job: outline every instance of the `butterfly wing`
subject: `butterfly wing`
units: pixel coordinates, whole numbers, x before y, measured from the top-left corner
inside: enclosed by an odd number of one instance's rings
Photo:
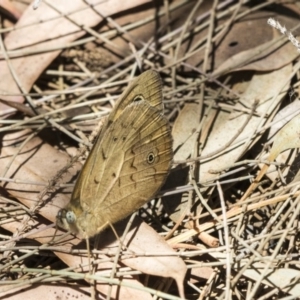
[[[120,115],[126,107],[135,101],[139,101],[143,100],[148,102],[152,106],[162,113],[163,113],[163,106],[162,101],[163,97],[162,92],[162,83],[160,75],[156,71],[152,70],[148,70],[141,74],[139,77],[135,78],[125,90],[118,100],[113,110],[109,116],[107,123],[110,124],[116,120]]]
[[[135,102],[143,101],[147,101],[149,105],[157,109],[161,113],[163,113],[162,92],[162,83],[160,75],[155,70],[147,70],[138,77],[134,79],[119,98],[112,111],[104,123],[95,141],[94,145],[84,166],[76,182],[71,201],[73,202],[73,206],[80,207],[80,203],[78,200],[84,198],[79,194],[82,189],[86,187],[88,183],[87,180],[91,171],[87,166],[92,164],[91,169],[95,163],[99,164],[98,152],[97,147],[107,134],[108,128],[115,122],[126,107]]]
[[[125,217],[146,203],[160,188],[164,182],[170,169],[173,155],[172,148],[172,138],[168,120],[155,108],[146,101],[142,100],[131,104],[124,109],[117,120],[108,128],[102,139],[97,141],[90,154],[75,186],[76,193],[71,196],[79,201],[84,211],[88,211],[93,216],[97,223],[94,227],[98,228],[105,222],[113,223]]]

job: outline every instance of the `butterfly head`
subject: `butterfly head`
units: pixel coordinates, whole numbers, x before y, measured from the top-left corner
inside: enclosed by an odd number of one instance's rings
[[[73,210],[65,208],[60,210],[59,211],[56,217],[56,223],[58,227],[63,228],[66,230],[76,234],[77,233],[79,232],[76,221],[77,220],[76,215]]]

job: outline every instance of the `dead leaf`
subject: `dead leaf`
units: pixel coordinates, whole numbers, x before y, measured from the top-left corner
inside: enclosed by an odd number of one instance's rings
[[[21,17],[21,13],[15,6],[11,1],[5,0],[1,0],[0,3],[0,10],[3,10],[7,12],[17,20]]]
[[[201,108],[199,104],[190,103],[186,103],[176,119],[172,130],[172,134],[174,138],[173,147],[175,151],[174,161],[183,160],[189,158],[193,152],[195,145],[196,140],[198,136],[195,132],[199,124],[201,113]]]

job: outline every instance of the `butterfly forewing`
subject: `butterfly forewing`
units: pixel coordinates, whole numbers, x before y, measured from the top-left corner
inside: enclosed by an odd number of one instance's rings
[[[152,70],[148,70],[143,73],[133,81],[123,93],[118,100],[114,108],[112,113],[108,116],[108,123],[114,122],[128,105],[135,101],[145,100],[152,106],[162,113],[163,113],[163,108],[162,97],[163,99],[162,90],[162,82],[160,76],[157,72]]]

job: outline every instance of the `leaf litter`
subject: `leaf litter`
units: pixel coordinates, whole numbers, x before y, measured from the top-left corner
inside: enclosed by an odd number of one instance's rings
[[[3,2],[0,72],[1,152],[1,248],[1,297],[14,299],[40,295],[49,299],[71,295],[83,298],[98,297],[109,299],[151,299],[156,296],[165,299],[241,299],[293,297],[299,295],[299,234],[298,150],[299,146],[298,85],[299,53],[287,39],[267,24],[268,17],[275,17],[296,35],[300,9],[297,1],[275,6],[272,1],[237,3],[233,1],[165,1],[162,6],[154,7],[148,1],[110,1],[109,5],[96,1],[73,1],[67,5],[63,1],[40,1],[38,9],[33,10],[31,4],[23,11],[17,1]],[[89,274],[90,267],[85,242],[56,230],[53,225],[57,211],[69,201],[73,184],[91,145],[91,132],[96,131],[116,100],[133,76],[151,67],[160,72],[164,83],[165,114],[173,127],[174,151],[174,168],[161,192],[138,212],[139,216],[129,218],[115,225],[121,244],[109,229],[91,241],[93,272]],[[7,101],[18,102],[17,106]]]

